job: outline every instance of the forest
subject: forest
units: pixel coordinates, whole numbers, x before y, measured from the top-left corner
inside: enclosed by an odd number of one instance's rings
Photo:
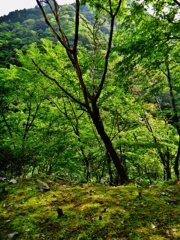
[[[0,18],[0,176],[1,202],[0,239],[68,239],[120,239],[124,240],[157,239],[180,239],[180,225],[178,216],[180,199],[179,171],[180,153],[180,13],[180,0],[77,0],[72,4],[61,5],[55,0],[36,0],[37,4],[35,8],[14,11]]]
[[[53,1],[37,1],[37,6],[33,9],[11,12],[6,16],[0,17],[0,141],[0,173],[4,176],[21,176],[41,174],[52,174],[72,180],[101,182],[103,178],[113,185],[121,184],[131,181],[144,181],[149,182],[179,178],[180,138],[180,127],[179,78],[180,74],[179,61],[179,6],[179,1],[167,1],[109,1],[81,1],[75,4],[60,6]]]

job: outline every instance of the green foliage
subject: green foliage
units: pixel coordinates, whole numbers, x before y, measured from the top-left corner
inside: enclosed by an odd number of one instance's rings
[[[0,120],[0,173],[5,175],[52,174],[59,175],[70,180],[75,178],[81,181],[87,181],[87,174],[90,168],[90,179],[99,182],[104,177],[116,179],[116,168],[111,163],[101,139],[84,109],[72,101],[50,81],[46,79],[34,66],[32,59],[52,78],[57,79],[60,84],[77,99],[82,102],[83,96],[77,76],[67,56],[64,48],[53,39],[51,33],[43,19],[38,8],[13,12],[6,16],[0,18]],[[172,171],[178,151],[180,106],[179,101],[179,78],[180,74],[179,61],[179,22],[177,18],[178,6],[170,1],[141,1],[141,3],[135,1],[131,4],[124,4],[116,21],[115,36],[109,62],[106,80],[103,90],[98,101],[104,126],[131,180],[138,180],[151,182],[168,178],[167,168]],[[88,91],[92,93],[97,91],[104,68],[104,60],[106,53],[107,38],[109,31],[109,23],[108,18],[110,10],[115,11],[118,1],[81,1],[81,11],[78,53],[78,59]],[[74,38],[75,4],[62,6],[60,20],[65,33],[72,45]],[[46,9],[47,17],[55,28],[55,23],[52,14]],[[153,7],[153,12],[149,12],[148,6]],[[137,235],[132,233],[131,239]],[[109,2],[113,2],[110,8]]]
[[[54,38],[52,37],[51,32],[48,28],[42,16],[39,8],[36,7],[31,9],[17,10],[8,14],[9,15],[0,17],[0,53],[0,67],[8,67],[12,64],[20,65],[20,63],[17,58],[15,54],[14,49],[21,49],[25,52],[33,42],[40,44],[40,38],[46,38],[55,42]],[[70,5],[62,5],[62,14],[60,15],[60,19],[62,23],[62,26],[64,29],[71,42],[73,41],[74,37],[73,30],[74,32],[75,11],[74,4]],[[91,12],[87,6],[82,6],[81,9],[83,17],[92,24],[93,24],[94,15],[92,11]],[[86,45],[90,45],[90,41],[85,23],[82,29],[81,39],[80,40],[84,46]],[[48,19],[52,22],[53,21],[53,17],[48,8],[46,10]],[[108,25],[104,29],[104,31],[107,31]]]

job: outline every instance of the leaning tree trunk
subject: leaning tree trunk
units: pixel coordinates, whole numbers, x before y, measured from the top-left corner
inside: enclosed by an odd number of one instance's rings
[[[98,132],[101,137],[102,141],[103,141],[107,151],[113,162],[120,177],[121,184],[127,183],[128,181],[128,177],[126,172],[119,158],[117,153],[114,148],[112,143],[109,137],[105,131],[100,115],[99,110],[96,104],[92,104],[93,111],[88,113],[90,114],[94,124]]]

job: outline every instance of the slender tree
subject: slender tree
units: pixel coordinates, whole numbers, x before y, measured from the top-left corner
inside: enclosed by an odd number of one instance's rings
[[[56,78],[47,74],[45,70],[40,67],[34,60],[32,60],[38,70],[47,78],[55,83],[58,87],[61,90],[74,101],[80,105],[89,115],[91,118],[93,123],[96,128],[98,133],[102,139],[109,154],[116,168],[121,180],[121,184],[128,182],[128,177],[123,165],[114,147],[110,138],[105,130],[99,107],[99,103],[98,101],[103,90],[103,86],[107,81],[108,63],[110,55],[112,44],[115,21],[117,15],[120,9],[123,0],[113,1],[111,0],[103,2],[102,1],[98,1],[94,3],[96,8],[105,12],[110,20],[110,26],[109,37],[107,45],[106,53],[104,57],[104,64],[102,73],[99,77],[99,81],[96,87],[93,87],[93,78],[92,81],[92,90],[90,91],[83,75],[83,71],[82,71],[78,56],[78,42],[80,22],[80,1],[76,0],[75,9],[75,24],[74,41],[72,46],[70,45],[69,40],[67,36],[62,28],[60,18],[60,7],[56,0],[51,1],[47,0],[43,1],[39,0],[36,0],[39,7],[46,23],[51,30],[54,35],[61,44],[65,49],[68,57],[76,73],[77,77],[83,97],[83,100],[79,100],[73,93],[66,90]],[[56,29],[48,19],[45,8],[48,6],[49,7],[53,15],[56,22]]]

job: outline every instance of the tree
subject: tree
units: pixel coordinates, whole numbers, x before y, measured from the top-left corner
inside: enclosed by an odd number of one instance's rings
[[[117,65],[117,71],[119,71],[119,75],[123,81],[123,87],[140,101],[142,101],[142,104],[145,111],[144,121],[148,129],[151,133],[160,159],[164,167],[165,174],[167,179],[171,179],[171,165],[174,164],[174,171],[177,178],[179,178],[179,171],[178,171],[180,152],[179,129],[180,124],[179,121],[179,98],[178,94],[179,84],[179,62],[178,58],[179,46],[179,22],[177,18],[178,8],[176,4],[171,1],[141,1],[141,3],[134,2],[130,7],[129,11],[125,17],[121,22],[121,28],[118,29],[116,38],[118,43],[115,49],[117,55],[117,51],[120,55]],[[147,112],[151,119],[160,121],[164,128],[160,131],[160,126],[157,135],[157,133],[149,120],[146,116]],[[148,105],[152,105],[157,110],[154,111],[145,107]],[[153,11],[149,12],[148,4],[151,4]],[[174,136],[174,138],[172,132],[172,126],[176,129]],[[166,95],[168,99],[164,99]],[[175,154],[173,149],[177,152]]]
[[[105,129],[104,126],[100,111],[99,99],[102,92],[105,84],[108,84],[107,76],[108,70],[108,63],[110,55],[112,44],[115,21],[117,15],[120,9],[122,2],[121,0],[117,1],[111,1],[113,0],[102,2],[104,1],[96,2],[93,6],[99,11],[103,11],[107,16],[110,20],[110,26],[109,37],[107,45],[105,51],[105,55],[103,52],[104,49],[97,49],[97,33],[92,30],[91,34],[95,44],[92,49],[91,53],[93,57],[91,59],[92,63],[91,66],[86,69],[82,69],[79,54],[80,56],[79,50],[80,51],[78,43],[80,20],[80,1],[76,0],[75,27],[73,46],[71,47],[68,39],[61,25],[61,22],[59,17],[60,7],[56,0],[51,1],[47,0],[45,1],[37,0],[37,3],[41,11],[45,21],[57,39],[65,49],[68,57],[76,73],[76,81],[78,81],[80,86],[80,90],[82,94],[80,100],[71,92],[65,89],[57,79],[50,75],[46,73],[46,71],[39,66],[34,59],[33,62],[39,71],[46,77],[57,85],[60,90],[64,92],[67,96],[80,105],[82,109],[88,113],[91,118],[93,123],[96,128],[98,133],[103,141],[107,151],[111,158],[116,168],[121,180],[121,184],[128,182],[128,177],[124,167],[114,147],[112,142]],[[45,2],[50,8],[56,22],[58,30],[54,28],[48,19],[45,11],[43,2]],[[101,66],[98,66],[97,58],[96,57],[98,52],[102,51],[101,52],[101,57],[105,58],[103,63],[101,59]],[[101,67],[100,72],[98,68],[98,67]]]

